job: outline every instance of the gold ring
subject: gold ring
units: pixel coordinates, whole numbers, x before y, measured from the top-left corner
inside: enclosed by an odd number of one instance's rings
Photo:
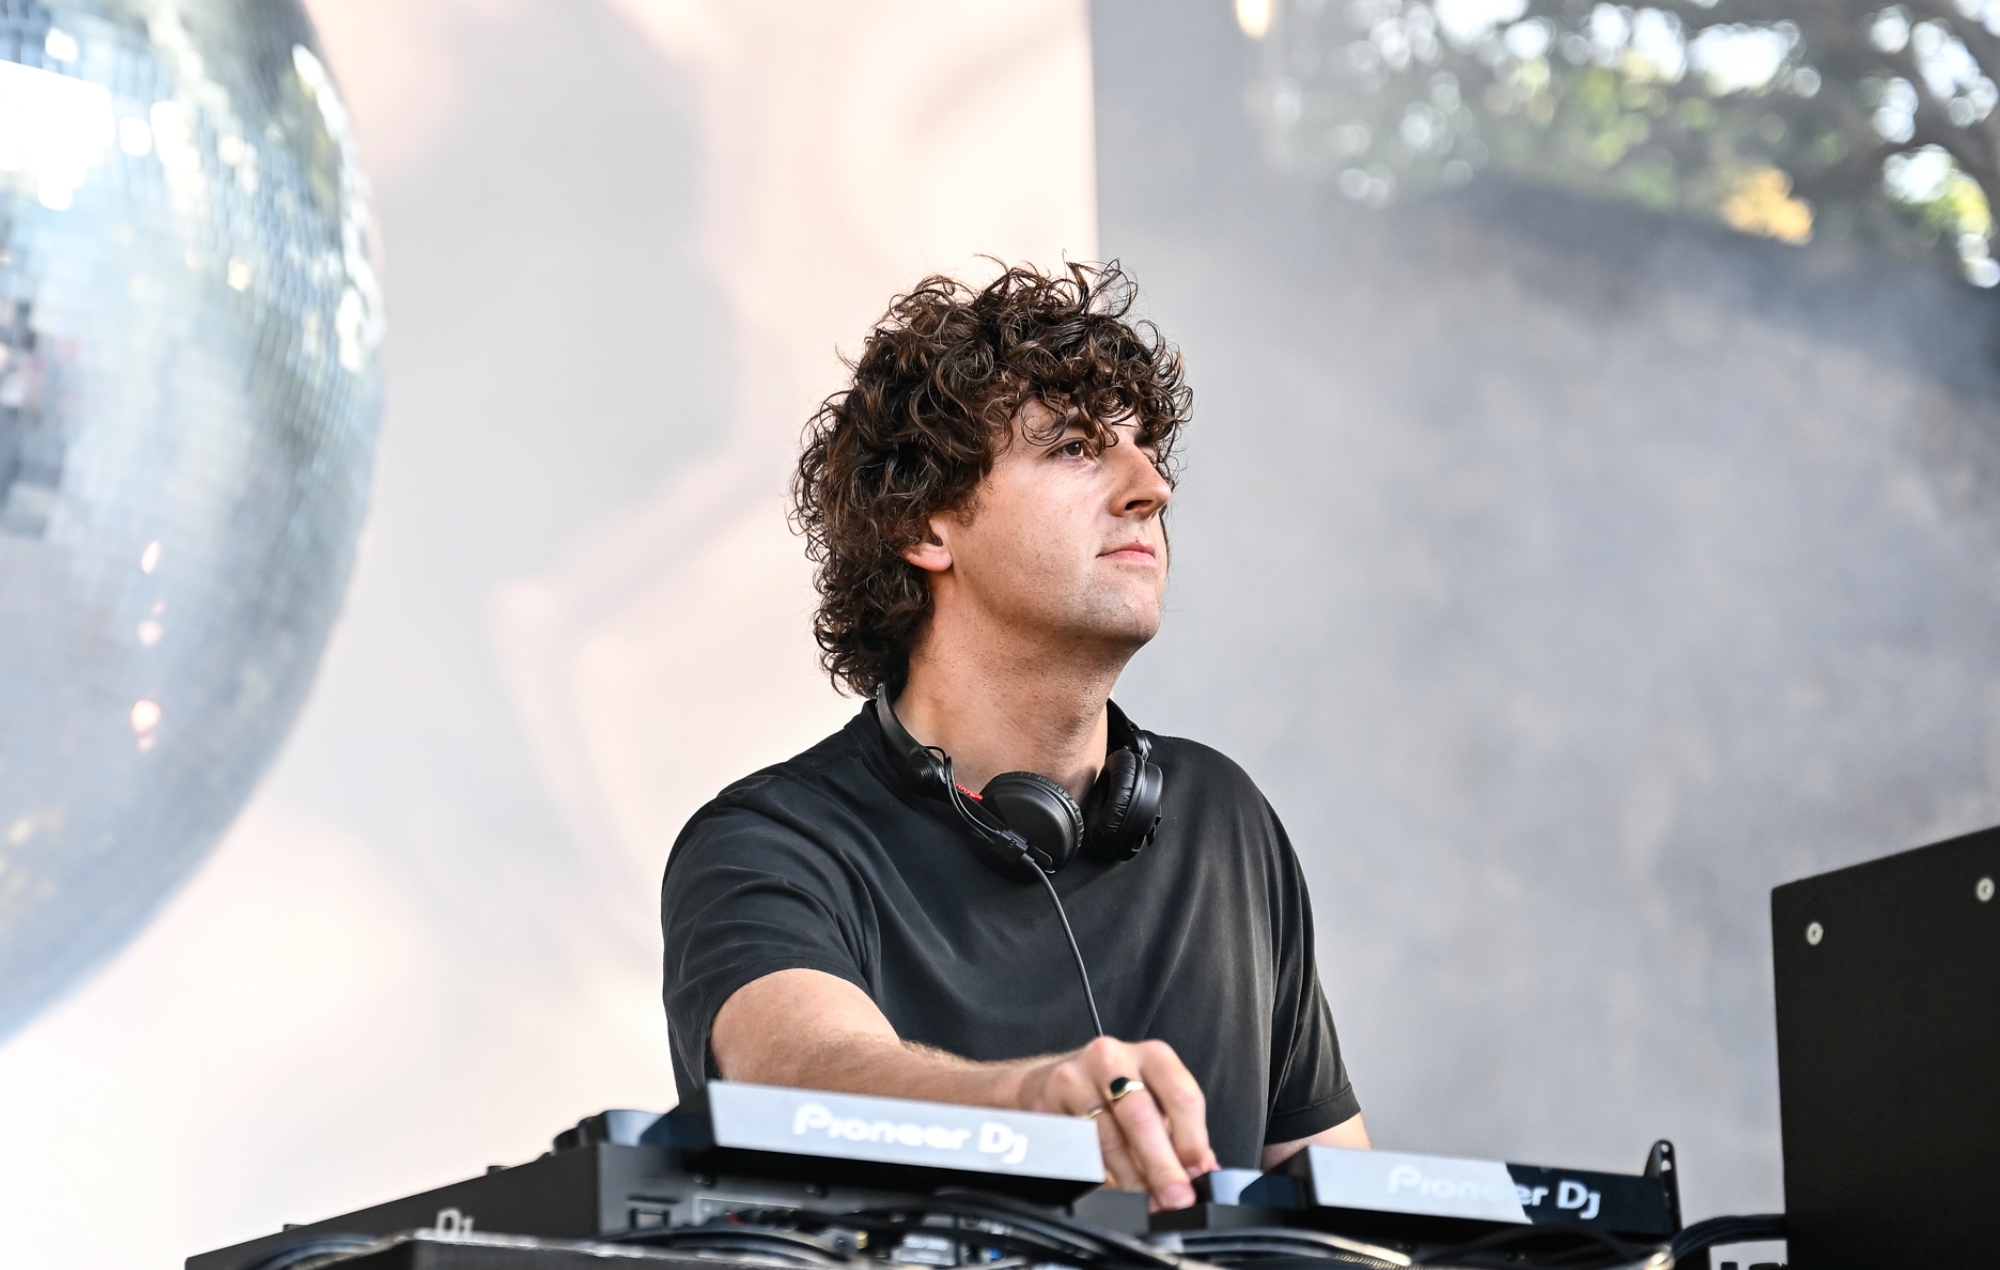
[[[1106,1104],[1100,1104],[1084,1113],[1084,1118],[1093,1120],[1099,1116],[1105,1113],[1108,1108]]]
[[[1112,1079],[1108,1085],[1109,1097],[1108,1101],[1114,1103],[1134,1092],[1144,1091],[1147,1087],[1139,1079],[1120,1076]]]

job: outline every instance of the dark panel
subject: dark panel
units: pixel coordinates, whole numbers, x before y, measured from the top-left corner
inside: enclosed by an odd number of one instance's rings
[[[1787,1211],[1793,1264],[1801,1270],[1859,1270],[1887,1265],[2000,1265],[2000,1223],[1994,1219],[2000,1182],[2000,902],[1992,898],[2000,869],[2000,830],[1991,830],[1776,888],[1772,900]]]

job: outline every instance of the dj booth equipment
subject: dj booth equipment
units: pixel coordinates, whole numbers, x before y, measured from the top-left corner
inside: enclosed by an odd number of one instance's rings
[[[832,1264],[867,1256],[938,1266],[986,1264],[994,1248],[1054,1240],[1035,1260],[1085,1266],[1176,1265],[1184,1255],[1137,1239],[1146,1235],[1199,1259],[1202,1249],[1239,1247],[1260,1227],[1325,1232],[1292,1237],[1319,1257],[1382,1270],[1503,1231],[1589,1230],[1615,1246],[1648,1252],[1681,1229],[1671,1143],[1656,1143],[1643,1175],[1623,1175],[1384,1152],[1308,1147],[1280,1174],[1227,1170],[1198,1179],[1203,1199],[1192,1209],[1149,1216],[1144,1196],[1105,1188],[1095,1124],[1080,1118],[716,1082],[708,1086],[706,1114],[600,1113],[558,1137],[551,1152],[534,1161],[376,1207],[189,1258],[186,1270],[300,1270],[333,1263],[359,1270],[393,1267],[554,1266],[583,1253],[563,1241],[615,1242],[616,1255],[700,1250],[712,1270],[717,1256]]]
[[[630,1270],[909,1265],[1106,1270],[1310,1270],[1325,1263],[1368,1270],[1450,1265],[1475,1270],[1608,1270],[1611,1266],[1703,1270],[1709,1246],[1786,1237],[1797,1270],[2000,1269],[2000,829],[1776,888],[1772,906],[1787,1217],[1722,1217],[1683,1228],[1674,1147],[1659,1141],[1635,1175],[1311,1146],[1272,1173],[1225,1169],[1196,1179],[1195,1207],[1149,1215],[1144,1196],[1106,1189],[1094,1124],[1079,1118],[711,1082],[704,1107],[666,1115],[613,1110],[582,1120],[539,1159],[439,1189],[189,1258],[186,1270]]]
[[[596,1242],[550,1240],[502,1236],[459,1237],[414,1230],[388,1239],[352,1242],[352,1246],[305,1252],[301,1258],[278,1263],[290,1270],[309,1270],[315,1266],[337,1265],[340,1270],[720,1270],[714,1257],[637,1247],[628,1248]]]

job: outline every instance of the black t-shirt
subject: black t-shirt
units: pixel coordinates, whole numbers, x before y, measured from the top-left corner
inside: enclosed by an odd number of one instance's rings
[[[693,817],[674,846],[663,888],[665,991],[676,1080],[686,1101],[716,1072],[708,1036],[716,1011],[738,988],[778,970],[807,967],[845,979],[867,992],[902,1038],[980,1061],[1068,1051],[1092,1038],[1089,1015],[1053,905],[1042,886],[1006,879],[983,864],[950,807],[922,796],[889,751],[867,705],[845,728],[799,756],[735,783]],[[1162,818],[1155,841],[1129,862],[1106,865],[1079,858],[1056,875],[1109,1034],[1126,1040],[1159,1039],[1170,1043],[1205,1091],[1212,1147],[1224,1167],[1257,1168],[1262,1144],[1306,1137],[1351,1118],[1358,1110],[1315,968],[1309,901],[1294,851],[1272,810],[1240,767],[1207,746],[1155,736],[1151,758],[1164,772]]]

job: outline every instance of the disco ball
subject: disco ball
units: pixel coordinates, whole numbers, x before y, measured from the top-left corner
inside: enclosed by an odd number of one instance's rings
[[[238,811],[300,710],[345,587],[364,510],[380,400],[380,297],[368,254],[366,193],[344,111],[306,15],[294,0],[114,0],[68,4],[13,1],[0,7],[0,1038],[122,946],[201,860]]]

